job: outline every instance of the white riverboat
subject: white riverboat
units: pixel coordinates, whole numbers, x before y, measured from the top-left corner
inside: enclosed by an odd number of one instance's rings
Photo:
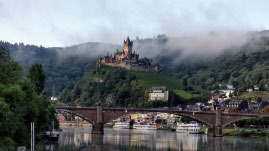
[[[191,121],[193,122],[191,122],[188,124],[183,123],[179,123],[178,122],[177,127],[176,131],[182,133],[196,134],[201,133],[201,128],[197,122]]]
[[[156,130],[157,128],[156,129],[156,124],[154,123],[136,123],[133,125],[133,129],[148,130]]]
[[[113,127],[113,128],[118,129],[130,129],[130,123],[128,122],[116,122],[114,126]]]

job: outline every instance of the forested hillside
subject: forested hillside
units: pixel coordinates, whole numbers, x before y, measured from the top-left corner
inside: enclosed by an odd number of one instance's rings
[[[222,40],[220,36],[216,33],[212,33],[206,36],[207,40],[200,43],[191,38],[187,37],[178,38],[174,37],[168,37],[164,35],[160,35],[154,38],[136,38],[134,41],[134,51],[140,54],[140,58],[145,57],[152,58],[155,62],[160,64],[162,69],[161,73],[174,77],[165,81],[162,85],[166,84],[171,86],[175,89],[174,93],[184,98],[190,98],[199,95],[205,97],[209,97],[208,93],[212,90],[220,89],[224,88],[226,84],[231,84],[236,88],[237,94],[243,93],[246,89],[257,85],[263,90],[268,90],[268,74],[269,40],[268,31],[262,31],[260,32],[254,32],[247,34],[244,42],[237,42],[232,39],[233,44],[231,44],[215,40]],[[112,53],[117,49],[122,49],[122,46],[109,44],[97,43],[88,43],[62,48],[47,48],[30,45],[24,45],[23,43],[13,44],[1,41],[0,44],[9,50],[10,56],[21,63],[26,69],[24,73],[25,76],[31,64],[38,63],[42,64],[46,75],[45,90],[47,96],[58,96],[63,90],[70,91],[74,90],[77,83],[85,74],[94,72],[93,68],[98,58],[107,54],[107,52]],[[138,84],[146,89],[154,82],[159,81],[163,82],[159,76],[155,78],[148,78],[149,80],[139,81],[141,77],[151,77],[150,73],[130,72],[136,76]],[[184,87],[177,85],[177,81],[184,82]],[[106,92],[101,91],[101,95]],[[221,45],[215,43],[223,43]],[[192,93],[184,93],[188,91]]]
[[[47,96],[57,96],[65,88],[72,89],[77,80],[87,72],[95,65],[97,58],[110,50],[115,50],[119,47],[116,45],[90,42],[69,47],[58,48],[58,47],[47,48],[40,46],[30,45],[26,45],[22,43],[17,43],[13,44],[4,41],[0,41],[0,46],[3,46],[8,52],[12,58],[24,66],[24,76],[32,64],[38,63],[43,65],[46,77],[45,87],[45,91]]]
[[[260,87],[260,90],[267,90],[269,82],[269,50],[263,50],[252,53],[247,54],[243,52],[235,55],[229,55],[221,56],[212,61],[209,62],[199,67],[201,68],[186,66],[180,66],[175,70],[174,74],[178,77],[187,79],[189,84],[192,85],[198,86],[202,89],[213,90],[225,88],[225,84],[231,84],[235,87],[238,94],[245,92],[249,88],[253,88],[255,84]]]
[[[183,88],[180,80],[168,75],[160,73],[152,72],[146,72],[140,71],[136,72],[114,67],[104,66],[96,67],[93,69],[81,79],[79,81],[75,86],[73,90],[65,89],[60,96],[59,100],[68,104],[92,106],[92,105],[113,106],[143,107],[176,106],[180,104],[188,104],[188,101],[195,101],[200,98],[196,96],[188,99],[185,99],[180,96],[175,94],[172,90],[178,90]],[[168,102],[160,102],[148,101],[148,89],[153,86],[162,86],[166,85],[170,91],[169,94],[169,98]],[[188,93],[183,90],[183,92]]]

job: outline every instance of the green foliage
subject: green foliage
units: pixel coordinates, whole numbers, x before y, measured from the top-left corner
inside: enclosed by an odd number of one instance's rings
[[[139,61],[140,63],[147,66],[152,65],[153,59],[145,57],[143,59],[142,57]]]
[[[49,62],[44,63],[44,69],[46,77],[45,86],[45,91],[47,96],[57,96],[65,89],[69,91],[73,89],[75,85],[79,80],[85,74],[91,70],[92,66],[96,63],[96,59],[94,59],[90,60],[90,59],[77,56],[71,56],[73,57],[68,57],[61,60],[57,60],[56,58],[52,58]]]
[[[30,122],[34,121],[36,124],[36,134],[42,133],[49,128],[50,123],[51,119],[55,119],[55,108],[50,103],[43,95],[36,91],[35,83],[31,80],[23,78],[21,75],[21,69],[19,65],[15,62],[8,58],[4,61],[0,62],[0,79],[0,146],[27,145],[29,136],[30,128]],[[2,54],[5,51],[1,51]]]
[[[181,81],[175,77],[172,76],[164,73],[149,72],[143,71],[130,71],[130,73],[134,74],[137,78],[139,85],[140,85],[147,89],[151,88],[153,86],[165,86],[169,89],[171,90],[176,89],[180,89],[182,88]]]
[[[246,119],[239,121],[235,122],[235,124],[239,127],[250,127],[248,126],[262,127],[266,126],[266,128],[269,124],[269,119],[259,118],[248,118],[250,119]]]
[[[251,100],[255,100],[260,102],[262,100],[269,100],[269,91],[254,91],[250,93],[246,92],[244,92],[240,95],[236,97],[236,99]]]
[[[144,92],[142,88],[137,83],[135,75],[131,74],[127,72],[123,69],[117,68],[110,68],[102,67],[100,68],[95,68],[91,73],[86,75],[82,80],[80,80],[72,91],[64,90],[62,94],[60,95],[60,99],[67,103],[73,103],[87,105],[94,105],[115,106],[134,106],[143,105],[145,100],[144,97]]]
[[[188,92],[184,90],[174,90],[173,92],[184,99],[185,100],[189,100],[195,98],[199,97],[198,96],[197,94],[193,94],[190,92]]]
[[[269,80],[269,72],[268,68],[269,62],[268,38],[264,37],[261,47],[249,47],[251,43],[244,46],[241,52],[237,53],[232,49],[226,51],[217,58],[208,56],[209,60],[197,59],[194,62],[192,59],[186,60],[178,60],[181,56],[181,50],[171,51],[165,45],[168,39],[164,34],[155,38],[138,39],[134,42],[139,46],[138,50],[158,49],[161,53],[154,58],[153,59],[158,61],[164,72],[169,73],[169,74],[162,73],[158,75],[154,73],[140,72],[134,72],[137,78],[139,85],[147,89],[153,85],[167,85],[169,89],[183,89],[188,91],[192,91],[190,88],[197,90],[203,94],[203,97],[212,90],[224,88],[225,84],[232,84],[236,89],[236,95],[239,95],[243,93],[249,88],[258,85],[262,91],[268,90]],[[74,88],[78,80],[95,65],[97,58],[95,54],[87,53],[85,54],[89,56],[80,56],[76,54],[70,55],[62,55],[61,52],[71,52],[75,50],[88,49],[95,51],[104,46],[105,44],[90,43],[79,46],[74,46],[66,48],[47,48],[30,45],[25,45],[22,43],[11,44],[7,42],[0,41],[0,44],[9,49],[11,56],[16,57],[17,60],[25,66],[28,67],[32,64],[39,63],[43,65],[46,76],[46,96],[57,95],[65,89],[67,90],[63,93],[69,93],[74,97],[75,92],[71,92]],[[145,64],[150,64],[153,62],[148,58],[142,58],[140,61]],[[16,64],[9,62],[9,68],[21,68]],[[1,53],[0,58],[9,58],[9,53]],[[17,81],[7,77],[0,77],[0,80],[4,81],[9,78],[9,82]],[[110,45],[104,48],[111,50],[119,46]],[[26,57],[19,58],[20,54],[18,50],[22,50]],[[5,72],[6,69],[2,68],[0,73]],[[16,73],[8,73],[10,74],[19,75]],[[182,62],[176,65],[175,62]],[[172,73],[175,78],[171,78]],[[98,77],[94,80],[99,80]]]
[[[21,67],[15,62],[11,60],[10,59],[7,51],[1,47],[0,48],[0,83],[6,84],[9,83],[13,83],[19,79],[21,71]]]
[[[187,78],[183,78],[183,86],[186,87],[188,86]]]
[[[78,82],[74,89],[70,91],[66,90],[63,91],[60,96],[60,100],[72,104],[93,105],[114,106],[137,107],[152,107],[171,106],[175,106],[182,103],[184,100],[171,91],[169,94],[169,98],[170,98],[168,102],[156,101],[148,101],[148,88],[155,86],[159,86],[165,84],[169,87],[173,88],[173,87],[177,88],[180,87],[171,81],[176,80],[180,85],[180,81],[170,76],[164,74],[147,72],[139,72],[129,71],[119,68],[115,68],[106,66],[102,66],[99,68],[95,68],[92,72],[88,74],[82,79]]]
[[[45,84],[45,75],[41,64],[36,64],[32,65],[29,71],[28,77],[34,85],[36,90],[36,92],[40,93],[44,90]]]
[[[185,65],[180,65],[176,68],[172,70],[174,75],[183,80],[183,84],[186,84],[186,77],[188,77],[188,85],[194,86],[200,88],[200,90],[204,90],[208,91],[225,88],[224,86],[227,84],[232,84],[236,89],[236,95],[239,95],[243,93],[249,88],[253,87],[255,85],[259,86],[261,90],[266,90],[269,88],[265,86],[269,84],[269,50],[262,50],[264,51],[259,51],[251,53],[246,54],[245,52],[231,55],[229,54],[223,55],[211,61],[198,65],[199,64],[194,65],[184,64]]]

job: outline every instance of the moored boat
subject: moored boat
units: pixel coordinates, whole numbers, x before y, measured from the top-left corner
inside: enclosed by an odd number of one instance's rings
[[[58,141],[58,140],[60,133],[59,131],[54,130],[52,131],[48,131],[45,133],[45,137],[49,140],[54,141]]]
[[[196,134],[201,133],[201,128],[197,122],[193,121],[188,124],[182,123],[178,123],[177,126],[176,131],[179,132],[183,133]]]
[[[113,128],[118,129],[130,129],[130,123],[128,122],[116,122],[113,127]]]
[[[143,122],[139,123],[135,123],[133,126],[133,129],[137,129],[148,130],[156,130],[157,128],[156,129],[156,124],[154,123],[150,123]]]
[[[63,131],[60,129],[58,130],[54,129],[54,121],[52,121],[52,131],[47,131],[44,136],[46,136],[44,137],[50,141],[58,141],[59,135],[60,135],[60,131]]]

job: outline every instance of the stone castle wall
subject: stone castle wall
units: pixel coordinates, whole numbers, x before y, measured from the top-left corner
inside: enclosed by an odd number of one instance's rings
[[[122,63],[100,63],[102,64],[114,67],[118,67],[123,68],[128,70],[143,71],[148,71],[157,72],[160,71],[153,66],[144,67],[146,66],[140,66],[136,64],[128,64],[124,62],[120,62]]]

